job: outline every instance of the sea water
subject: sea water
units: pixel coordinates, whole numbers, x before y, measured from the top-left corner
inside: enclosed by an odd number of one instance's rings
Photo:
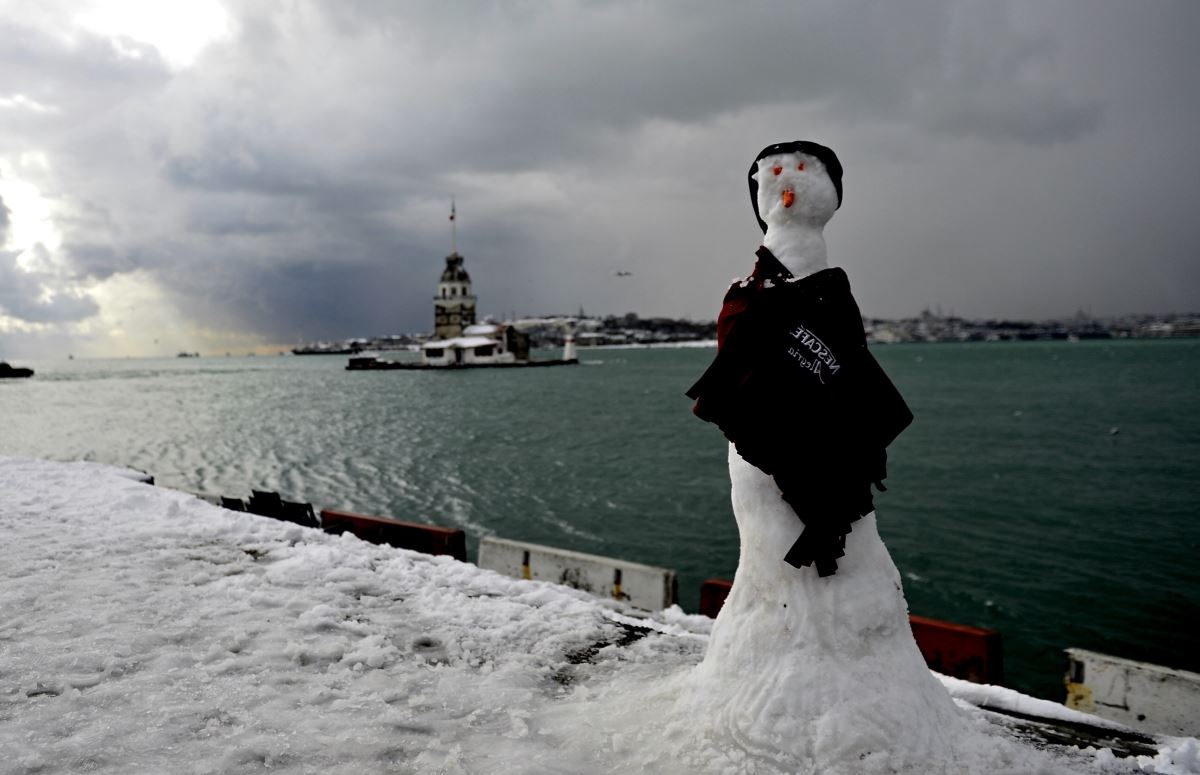
[[[684,392],[710,362],[713,349],[582,349],[579,367],[520,370],[346,372],[344,356],[46,361],[31,380],[0,381],[0,454],[100,461],[148,470],[162,486],[243,497],[253,488],[277,490],[293,501],[465,528],[472,552],[481,535],[496,535],[673,568],[679,573],[681,605],[694,611],[703,579],[733,576],[739,548],[730,506],[725,443],[718,430],[694,418]],[[915,422],[889,450],[888,491],[876,497],[880,530],[902,573],[912,613],[1001,630],[1009,686],[1061,701],[1064,647],[1073,646],[1200,671],[1194,623],[1200,618],[1200,469],[1200,340],[891,345],[872,348],[917,415]]]

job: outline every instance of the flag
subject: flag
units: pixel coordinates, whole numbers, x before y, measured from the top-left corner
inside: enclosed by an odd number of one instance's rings
[[[455,206],[452,200],[451,214],[450,212],[449,219],[450,221],[454,221],[456,213],[455,212]]]

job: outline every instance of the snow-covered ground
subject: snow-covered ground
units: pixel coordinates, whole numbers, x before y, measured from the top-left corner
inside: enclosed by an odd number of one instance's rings
[[[147,486],[118,469],[87,463],[64,464],[0,457],[0,773],[452,772],[607,773],[734,773],[813,772],[816,765],[708,733],[690,680],[707,644],[711,621],[670,609],[641,621],[614,604],[554,585],[511,579],[445,558],[426,556],[221,509],[183,493]],[[1200,751],[1194,739],[1163,741],[1159,756],[1116,760],[1108,750],[1038,749],[971,703],[1009,704],[1030,712],[1040,700],[946,679],[971,729],[955,762],[929,762],[923,771],[983,773],[1122,772],[1200,773]],[[821,773],[891,772],[885,757],[868,765],[858,761],[822,762]]]

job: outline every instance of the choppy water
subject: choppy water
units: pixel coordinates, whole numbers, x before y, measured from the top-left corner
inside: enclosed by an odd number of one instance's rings
[[[0,381],[0,453],[62,459],[85,458],[146,469],[167,487],[234,495],[265,487],[313,504],[464,527],[472,542],[487,533],[676,568],[683,606],[694,611],[703,578],[733,575],[738,539],[729,506],[724,441],[715,429],[693,418],[682,394],[710,361],[713,350],[584,350],[582,367],[525,371],[411,372],[345,372],[342,357],[127,360],[38,363],[34,380]],[[1062,647],[1073,646],[1200,671],[1194,623],[1200,619],[1200,469],[1200,339],[1174,341],[901,345],[873,349],[913,408],[918,420],[890,450],[889,492],[878,497],[881,531],[905,577],[905,589],[913,613],[999,629],[1005,635],[1007,681],[1017,688],[1061,700]]]

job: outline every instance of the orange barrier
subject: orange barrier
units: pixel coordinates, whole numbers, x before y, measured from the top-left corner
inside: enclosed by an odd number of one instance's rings
[[[916,642],[930,668],[940,673],[978,683],[1001,685],[1003,680],[1002,640],[999,632],[991,629],[957,624],[910,614],[910,622]]]
[[[910,623],[916,643],[930,669],[946,675],[978,683],[1003,684],[1002,638],[999,632],[991,629],[956,624],[910,614]],[[732,588],[732,582],[724,579],[708,579],[702,585],[700,595],[700,613],[715,619]]]
[[[708,579],[701,585],[699,613],[715,619],[722,607],[732,587],[732,582],[724,579]]]
[[[333,534],[349,533],[369,542],[388,545],[434,555],[448,555],[460,561],[466,562],[465,534],[463,530],[402,521],[383,517],[361,515],[337,510],[325,509],[320,512],[322,527],[326,532]]]

